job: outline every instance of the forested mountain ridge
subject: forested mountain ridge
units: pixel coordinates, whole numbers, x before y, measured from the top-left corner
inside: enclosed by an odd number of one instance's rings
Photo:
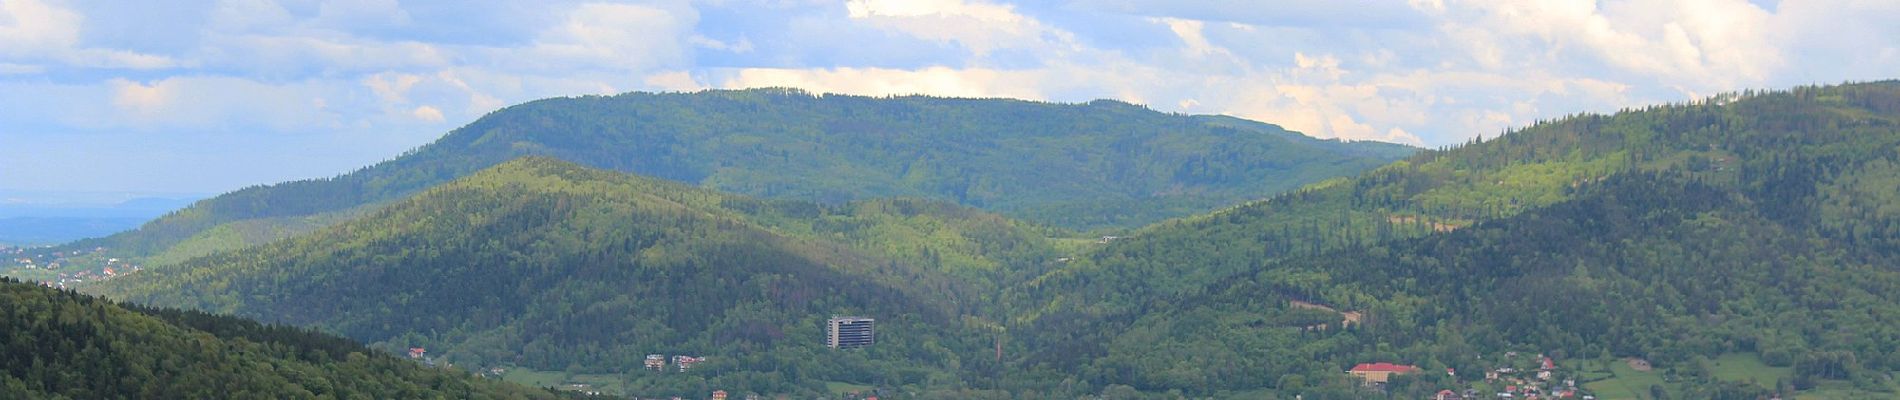
[[[1497,138],[1421,154],[1353,177],[1328,180],[1282,196],[1147,227],[1120,238],[1081,241],[970,208],[924,200],[865,200],[838,205],[729,195],[674,182],[592,170],[549,158],[521,159],[456,180],[303,237],[114,280],[97,289],[147,300],[324,327],[390,347],[424,344],[476,365],[501,363],[547,369],[629,371],[645,353],[714,355],[704,372],[661,379],[628,375],[646,393],[688,393],[711,384],[766,393],[824,394],[821,382],[846,382],[965,398],[1128,396],[1247,398],[1362,398],[1375,395],[1339,372],[1358,363],[1389,361],[1467,373],[1406,375],[1385,386],[1394,396],[1417,397],[1472,383],[1506,352],[1542,353],[1567,363],[1558,370],[1593,391],[1620,378],[1605,365],[1636,357],[1660,369],[1641,397],[1752,399],[1774,392],[1834,398],[1891,397],[1899,368],[1900,240],[1900,82],[1890,81],[1719,96],[1703,101],[1548,121]],[[828,352],[816,344],[823,316],[839,313],[875,314],[891,341],[864,352]],[[1741,379],[1710,361],[1724,356],[1755,360],[1764,372]]]
[[[1775,393],[1834,398],[1892,397],[1896,387],[1888,376],[1900,369],[1900,296],[1900,151],[1900,82],[1889,81],[1723,96],[1696,103],[1653,107],[1606,116],[1578,116],[1532,126],[1492,140],[1424,154],[1368,173],[1209,215],[1150,227],[1038,279],[1010,301],[1029,299],[1013,327],[1039,352],[1023,362],[1027,368],[1146,391],[1220,396],[1261,390],[1319,398],[1354,398],[1357,382],[1340,378],[1337,372],[1361,362],[1400,361],[1433,370],[1489,371],[1504,351],[1536,352],[1611,364],[1627,357],[1648,360],[1667,376],[1640,397],[1753,399]],[[1709,360],[1736,354],[1758,357],[1781,376],[1752,382],[1724,375]],[[1427,373],[1389,386],[1395,395],[1421,397],[1458,385],[1448,375]],[[1295,300],[1358,312],[1362,323],[1338,330],[1340,316],[1289,305]],[[1577,375],[1586,388],[1616,376],[1604,367]],[[1332,324],[1332,330],[1303,330],[1311,324]],[[1459,374],[1464,386],[1480,379]]]
[[[196,308],[274,322],[316,327],[388,348],[426,347],[459,364],[608,373],[638,371],[647,353],[709,356],[702,382],[721,388],[769,393],[822,392],[825,380],[957,388],[961,377],[995,361],[976,357],[994,336],[992,323],[981,322],[988,294],[1013,271],[1030,271],[1058,253],[1037,228],[953,205],[917,200],[878,200],[831,206],[799,201],[750,199],[660,180],[589,169],[551,158],[531,157],[505,163],[424,192],[361,217],[299,237],[236,252],[221,253],[112,280],[88,289],[142,303]],[[830,315],[877,316],[881,344],[867,351],[823,352],[822,322]],[[639,393],[700,393],[675,387],[681,379],[655,379]]]
[[[1640,358],[1680,378],[1666,386],[1673,398],[1751,398],[1829,385],[1858,391],[1846,398],[1888,397],[1894,389],[1883,377],[1896,366],[1900,277],[1894,253],[1849,256],[1862,250],[1777,218],[1750,195],[1682,177],[1636,172],[1570,190],[1573,199],[1447,233],[1350,247],[1319,256],[1281,259],[1197,290],[1159,297],[1143,304],[1140,312],[1119,314],[1060,331],[1038,331],[1068,338],[1046,342],[1025,364],[1108,384],[1130,385],[1145,391],[1216,395],[1265,389],[1312,398],[1353,398],[1358,382],[1338,379],[1338,372],[1360,362],[1396,361],[1429,370],[1488,371],[1499,367],[1503,351],[1550,354],[1563,360],[1616,361]],[[1712,375],[1708,360],[1736,353],[1757,355],[1772,368],[1794,369],[1781,380],[1746,382]],[[1462,387],[1443,374],[1423,374],[1392,388],[1402,397],[1425,397],[1441,389]],[[1327,304],[1361,314],[1360,322],[1342,331],[1340,315],[1289,306],[1292,299]],[[1587,387],[1598,373],[1593,370],[1576,378]],[[1301,327],[1323,324],[1332,328],[1315,331]],[[1479,377],[1460,376],[1467,386]]]
[[[472,377],[465,372],[424,367],[421,363],[374,351],[348,340],[298,328],[261,325],[250,321],[195,312],[123,306],[86,295],[0,278],[0,333],[6,340],[0,341],[0,399],[205,398],[265,398],[286,399],[349,398],[476,399],[554,399],[555,393]]]
[[[1116,101],[1064,104],[998,99],[816,95],[789,89],[753,89],[545,99],[501,109],[403,156],[338,177],[247,188],[209,199],[125,233],[75,244],[74,248],[106,247],[123,256],[150,256],[172,251],[164,260],[178,260],[219,250],[258,244],[318,227],[294,224],[305,217],[327,215],[389,201],[520,156],[550,156],[589,166],[674,180],[738,194],[834,203],[867,198],[914,197],[952,201],[1046,224],[1073,228],[1130,227],[1282,192],[1321,179],[1360,172],[1408,155],[1415,148],[1385,143],[1318,140],[1266,124],[1228,117],[1167,114]],[[291,222],[294,229],[247,227],[209,231],[245,221]]]
[[[1325,181],[1290,193],[1199,216],[1152,225],[1028,284],[1021,292],[1010,294],[1011,308],[1030,311],[1020,319],[1035,319],[1043,312],[1079,312],[1098,315],[1125,311],[1144,298],[1195,290],[1220,278],[1255,269],[1270,260],[1321,255],[1337,249],[1452,230],[1566,200],[1570,189],[1617,174],[1635,171],[1680,171],[1701,181],[1736,187],[1788,184],[1790,180],[1832,178],[1814,190],[1840,197],[1814,206],[1788,210],[1823,213],[1830,228],[1866,236],[1890,228],[1868,224],[1893,218],[1894,211],[1877,205],[1893,201],[1878,189],[1892,186],[1890,167],[1880,163],[1895,152],[1895,126],[1900,125],[1900,81],[1880,82],[1725,95],[1689,104],[1655,106],[1608,115],[1579,115],[1522,128],[1491,140],[1425,152],[1352,178]]]

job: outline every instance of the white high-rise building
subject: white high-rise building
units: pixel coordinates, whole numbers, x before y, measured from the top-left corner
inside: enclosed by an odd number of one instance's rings
[[[827,329],[827,346],[831,348],[855,348],[869,346],[875,343],[874,319],[861,317],[834,317],[828,320]]]

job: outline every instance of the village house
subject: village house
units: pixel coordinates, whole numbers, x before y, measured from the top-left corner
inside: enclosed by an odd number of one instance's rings
[[[650,354],[645,357],[644,365],[645,369],[656,371],[663,369],[665,365],[665,356],[661,354]]]
[[[1377,363],[1360,363],[1347,372],[1362,379],[1368,384],[1383,384],[1389,381],[1390,377],[1395,375],[1418,372],[1419,368],[1415,366],[1381,362]]]
[[[680,372],[684,372],[690,369],[693,365],[704,361],[705,357],[697,357],[682,355],[677,355],[673,357],[673,361],[678,367]]]

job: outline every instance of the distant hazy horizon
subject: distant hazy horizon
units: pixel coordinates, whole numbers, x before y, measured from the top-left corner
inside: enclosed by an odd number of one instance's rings
[[[1005,1],[1001,0],[685,1],[482,3],[427,1],[217,1],[74,3],[52,0],[8,0],[0,4],[0,146],[0,189],[29,194],[9,197],[31,203],[60,202],[76,193],[216,194],[251,185],[332,176],[396,156],[500,107],[546,97],[627,92],[787,86],[820,92],[1000,97],[1077,102],[1105,97],[1148,105],[1160,111],[1230,115],[1277,124],[1312,135],[1438,147],[1564,115],[1689,100],[1721,92],[1886,78],[1900,67],[1900,3],[1754,0],[1550,2],[1484,1]]]

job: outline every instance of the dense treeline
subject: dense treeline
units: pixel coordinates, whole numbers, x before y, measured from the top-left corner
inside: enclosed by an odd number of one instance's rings
[[[103,299],[0,278],[0,351],[0,398],[93,399],[218,398],[333,399],[413,398],[418,399],[490,399],[557,398],[553,393],[473,377],[458,371],[429,368],[376,351],[351,341],[298,328],[262,325],[251,321],[196,312],[141,308],[130,310]]]
[[[1797,366],[1796,381],[1751,383],[1761,390],[1782,388],[1807,389],[1820,379],[1853,380],[1865,390],[1886,391],[1885,371],[1900,370],[1900,326],[1893,323],[1900,279],[1889,258],[1861,260],[1843,256],[1849,247],[1776,220],[1746,195],[1678,177],[1659,177],[1637,172],[1580,189],[1576,199],[1442,235],[1342,249],[1321,257],[1303,257],[1268,263],[1255,272],[1221,282],[1202,291],[1163,299],[1143,311],[1088,327],[1077,341],[1038,355],[1048,366],[1087,365],[1075,370],[1093,382],[1129,384],[1150,391],[1180,390],[1192,394],[1267,388],[1299,392],[1353,364],[1370,360],[1405,360],[1428,368],[1482,371],[1495,366],[1478,358],[1505,349],[1558,350],[1577,358],[1641,357],[1661,367],[1692,370],[1696,361],[1734,352],[1760,353],[1771,366]],[[1311,299],[1368,314],[1363,324],[1337,333],[1307,331],[1273,322],[1288,317],[1287,298]],[[1299,376],[1297,380],[1278,382],[1247,379],[1252,376]],[[1446,386],[1420,386],[1422,397]]]
[[[812,94],[784,88],[546,99],[501,109],[401,157],[339,177],[248,188],[203,201],[125,234],[75,244],[73,248],[108,247],[122,256],[151,256],[169,252],[167,262],[263,242],[319,228],[300,220],[393,200],[523,155],[551,156],[587,166],[653,176],[739,194],[834,204],[866,198],[913,197],[950,201],[1048,224],[1073,228],[1130,227],[1276,193],[1324,178],[1353,174],[1411,154],[1412,147],[1372,142],[1351,143],[1314,139],[1271,125],[1225,117],[1166,114],[1116,101],[1062,104],[997,99],[891,98]],[[268,223],[266,227],[229,225],[247,221]]]
[[[1050,366],[1076,365],[1096,383],[1137,383],[1138,390],[1204,392],[1215,389],[1286,388],[1240,377],[1304,372],[1308,383],[1362,360],[1407,359],[1435,366],[1474,367],[1471,357],[1500,348],[1560,349],[1584,357],[1645,357],[1671,369],[1726,352],[1758,352],[1774,366],[1796,365],[1804,387],[1818,379],[1852,379],[1865,390],[1887,390],[1886,372],[1896,370],[1894,309],[1900,214],[1900,81],[1721,96],[1703,102],[1646,108],[1607,116],[1585,115],[1544,123],[1491,140],[1425,153],[1354,178],[1325,182],[1290,194],[1192,219],[1153,226],[1033,281],[1008,298]],[[1367,312],[1366,326],[1321,339],[1235,323],[1275,316],[1291,298]],[[1154,359],[1220,359],[1153,368]],[[1201,354],[1203,358],[1161,357],[1163,350]],[[1169,345],[1139,345],[1186,335]]]
[[[1573,188],[1629,171],[1676,171],[1707,183],[1760,194],[1774,217],[1807,219],[1831,237],[1855,241],[1857,252],[1893,253],[1896,213],[1893,209],[1897,157],[1900,81],[1720,96],[1698,103],[1652,107],[1609,116],[1583,115],[1535,125],[1488,141],[1423,153],[1354,178],[1326,181],[1291,193],[1210,214],[1154,225],[1033,282],[1011,297],[1013,310],[1041,310],[1053,303],[1089,306],[1069,311],[1100,315],[1122,312],[1149,297],[1195,290],[1220,278],[1254,269],[1269,260],[1326,255],[1333,250],[1447,231],[1567,200]]]
[[[645,354],[696,354],[713,359],[694,374],[640,382],[645,395],[704,394],[708,387],[768,393],[823,393],[823,381],[955,389],[962,386],[964,372],[994,369],[995,359],[971,358],[994,340],[993,325],[978,317],[1001,281],[1055,254],[1041,229],[945,203],[916,200],[878,200],[831,206],[795,201],[750,199],[662,181],[588,169],[549,158],[525,158],[441,186],[358,219],[302,237],[241,252],[223,253],[113,281],[98,290],[136,301],[225,312],[271,322],[316,327],[389,348],[426,347],[457,365],[600,373],[640,372]],[[834,313],[877,316],[883,344],[864,351],[824,351],[822,321]]]
[[[1478,357],[1503,351],[1548,352],[1579,360],[1647,359],[1670,377],[1652,392],[1677,398],[1750,398],[1829,385],[1880,397],[1894,392],[1890,374],[1899,369],[1900,217],[1900,81],[1724,95],[1704,101],[1549,121],[1495,138],[1428,152],[1353,177],[1323,181],[1287,194],[1095,241],[934,200],[906,199],[835,203],[749,198],[531,157],[484,171],[304,237],[197,259],[99,288],[136,299],[322,328],[387,347],[428,346],[458,363],[588,372],[630,372],[647,353],[712,355],[699,372],[629,378],[638,393],[690,395],[712,388],[805,395],[826,393],[825,382],[865,384],[926,398],[1111,397],[1365,398],[1373,395],[1339,372],[1359,362],[1400,361],[1435,370],[1483,371],[1493,364]],[[829,352],[819,345],[824,317],[834,314],[878,315],[881,344],[865,351]],[[1724,381],[1711,372],[1710,358],[1744,352],[1792,373],[1786,382]],[[1422,397],[1453,384],[1445,375],[1421,373],[1386,386],[1393,396]],[[481,137],[542,144],[524,131]],[[755,98],[754,111],[803,112]],[[1315,304],[1359,313],[1356,325]],[[750,90],[734,97],[804,95]],[[1219,128],[1245,122],[1202,120]],[[1125,105],[1091,104],[1124,113]]]

